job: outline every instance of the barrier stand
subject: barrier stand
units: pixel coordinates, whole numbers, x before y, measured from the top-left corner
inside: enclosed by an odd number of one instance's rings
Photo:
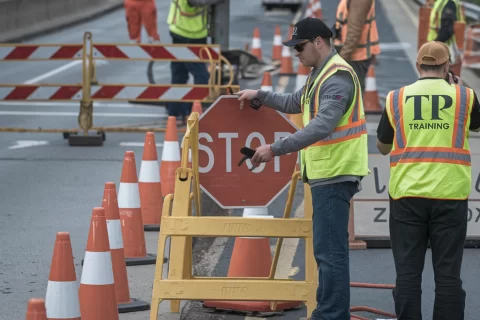
[[[22,132],[63,133],[64,138],[68,138],[70,145],[102,145],[105,138],[105,132],[165,132],[166,128],[135,126],[93,126],[93,102],[98,101],[156,102],[194,102],[211,103],[215,101],[219,95],[224,94],[229,87],[234,91],[238,91],[240,86],[232,84],[234,79],[233,68],[226,58],[221,55],[219,45],[187,44],[120,44],[94,43],[92,34],[86,31],[82,44],[0,44],[0,50],[6,53],[0,57],[0,61],[21,61],[82,60],[82,84],[0,84],[0,101],[27,101],[31,102],[42,101],[78,101],[80,105],[78,120],[80,129],[40,128],[24,128],[6,127],[0,128],[0,132]],[[218,70],[218,76],[211,76],[208,85],[178,85],[168,84],[162,85],[140,84],[103,84],[98,82],[96,73],[95,60],[102,60],[171,61],[208,62],[212,71]],[[222,63],[229,69],[230,79],[226,85],[221,85]]]
[[[177,169],[174,195],[170,194],[165,197],[158,247],[158,257],[164,257],[167,236],[171,239],[168,279],[163,279],[163,258],[157,261],[153,287],[150,320],[157,319],[159,304],[164,300],[171,300],[171,312],[179,312],[180,300],[213,300],[270,301],[274,308],[276,302],[287,301],[302,301],[307,303],[307,314],[311,314],[316,305],[316,268],[312,253],[313,251],[311,210],[305,210],[305,218],[258,219],[239,217],[200,217],[201,210],[198,165],[198,128],[199,114],[194,111],[188,119],[187,130],[182,143],[182,165]],[[274,271],[278,262],[281,244],[277,244],[270,276],[265,278],[192,277],[191,240],[193,236],[212,237],[257,237],[302,238],[306,241],[305,255],[306,281],[296,281],[289,279],[274,279]],[[284,216],[289,218],[294,192],[293,188],[298,180],[298,171],[293,176]],[[191,203],[192,199],[196,207],[197,216],[191,216]],[[191,148],[192,167],[188,168],[188,152]],[[307,200],[306,205],[311,205],[311,201]],[[193,193],[190,192],[193,183]]]

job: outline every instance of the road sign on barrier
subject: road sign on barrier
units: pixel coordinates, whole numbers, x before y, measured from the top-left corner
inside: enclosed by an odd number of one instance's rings
[[[293,153],[275,158],[270,162],[261,164],[250,173],[249,169],[252,165],[249,159],[241,166],[236,166],[243,156],[239,150],[245,146],[254,149],[259,146],[277,140],[294,133],[296,129],[291,122],[280,113],[265,106],[256,111],[248,106],[240,110],[240,103],[237,96],[220,96],[200,118],[199,127],[199,167],[201,185],[202,189],[213,198],[220,207],[225,208],[260,206],[268,206],[289,184],[297,162],[298,153]]]
[[[363,179],[362,184],[362,191],[358,193],[354,196],[354,211],[355,233],[356,239],[389,239],[389,205],[388,184],[390,175],[389,156],[384,156],[377,154],[369,154],[369,167],[372,173]],[[480,155],[471,154],[472,172],[472,189],[469,200],[467,239],[480,239]]]

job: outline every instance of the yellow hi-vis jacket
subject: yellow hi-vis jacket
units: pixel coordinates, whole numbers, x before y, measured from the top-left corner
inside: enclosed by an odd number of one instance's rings
[[[390,196],[394,199],[405,197],[421,197],[435,199],[465,199],[469,196],[471,188],[471,163],[468,139],[469,135],[470,115],[474,102],[474,95],[473,90],[462,86],[448,84],[444,79],[422,79],[408,86],[389,92],[386,106],[388,119],[394,130],[394,141],[390,157],[390,175],[389,190]]]
[[[170,31],[186,38],[197,39],[208,37],[207,20],[207,12],[206,7],[193,7],[189,5],[187,0],[172,0],[168,17],[167,22],[169,25]]]
[[[303,126],[306,126],[310,120],[314,118],[318,112],[318,107],[320,103],[319,90],[323,82],[340,70],[344,70],[349,72],[354,80],[355,86],[355,92],[353,101],[346,113],[343,116],[330,136],[309,146],[300,152],[302,176],[310,180],[317,179],[328,178],[343,175],[350,175],[365,176],[369,174],[368,161],[367,132],[361,92],[359,82],[355,73],[347,62],[336,53],[326,64],[322,70],[314,80],[313,84],[310,88],[310,78],[308,79],[301,97],[301,104],[303,115]]]

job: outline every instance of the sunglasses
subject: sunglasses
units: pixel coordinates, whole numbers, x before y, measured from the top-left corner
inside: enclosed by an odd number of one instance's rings
[[[304,50],[305,45],[309,42],[313,42],[316,38],[311,38],[313,39],[309,39],[304,42],[301,43],[294,46],[293,49],[300,53],[301,52]]]

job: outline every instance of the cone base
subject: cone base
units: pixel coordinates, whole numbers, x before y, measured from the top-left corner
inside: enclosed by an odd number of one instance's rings
[[[150,310],[150,305],[148,302],[132,298],[130,303],[127,303],[117,304],[119,314],[120,313],[126,313],[133,312]]]
[[[209,300],[207,301],[203,301],[203,306],[208,308],[212,308],[244,312],[278,312],[290,309],[296,308],[304,303],[300,301],[284,302],[277,302],[276,310],[271,310],[269,301],[223,301]]]
[[[147,254],[145,257],[125,258],[126,264],[128,266],[147,265],[156,264],[156,259],[157,259],[156,255],[152,254]]]
[[[160,231],[160,224],[144,224],[144,231]]]

